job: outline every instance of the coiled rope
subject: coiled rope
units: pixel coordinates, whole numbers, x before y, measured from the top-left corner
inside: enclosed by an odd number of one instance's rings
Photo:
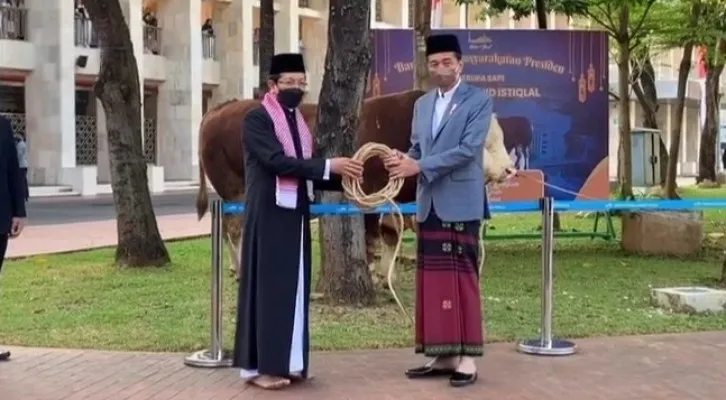
[[[342,184],[345,196],[359,207],[365,210],[373,209],[381,206],[387,203],[391,205],[396,226],[395,228],[398,236],[398,240],[387,273],[387,282],[388,288],[397,304],[403,313],[410,319],[412,319],[406,310],[393,287],[392,278],[397,258],[403,241],[404,219],[403,215],[399,207],[394,200],[401,190],[404,183],[404,179],[389,179],[387,183],[381,190],[368,194],[364,192],[360,181],[348,177],[344,177]],[[351,158],[364,163],[375,156],[384,159],[394,154],[394,151],[386,145],[374,142],[369,142],[360,147]]]
[[[344,176],[342,183],[345,196],[363,210],[370,210],[389,203],[393,210],[392,214],[396,223],[396,230],[398,238],[387,273],[387,286],[398,306],[405,316],[414,321],[403,305],[393,286],[392,278],[396,263],[403,241],[404,217],[399,207],[394,200],[401,190],[404,184],[405,179],[390,179],[382,189],[373,193],[367,194],[363,191],[360,181]],[[374,157],[386,158],[394,154],[394,150],[384,144],[369,142],[359,148],[352,158],[363,163]],[[479,264],[479,276],[481,276],[485,259],[485,248],[481,238],[486,225],[482,223],[479,234],[480,259]]]

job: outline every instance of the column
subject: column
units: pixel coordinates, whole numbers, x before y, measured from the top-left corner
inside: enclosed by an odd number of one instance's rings
[[[258,85],[259,79],[259,72],[258,67],[254,65],[254,5],[255,1],[251,0],[243,0],[241,20],[241,32],[243,48],[242,67],[251,73],[245,73],[244,79],[243,98],[253,98],[254,88]]]
[[[247,76],[252,77],[253,61],[253,5],[251,0],[233,0],[228,4],[216,3],[213,15],[214,30],[216,34],[216,43],[219,55],[220,75],[220,85],[212,92],[211,107],[215,105],[234,98],[252,98],[254,80],[248,81]]]
[[[370,28],[375,28],[377,25],[376,13],[375,11],[377,7],[377,2],[383,0],[371,0],[370,24]]]
[[[157,155],[158,164],[164,167],[165,180],[198,181],[198,130],[202,116],[202,60],[201,37],[201,2],[197,0],[177,0],[161,3],[157,14],[162,28],[162,55],[166,57],[166,80],[159,88],[158,106]]]
[[[321,19],[314,19],[306,18],[302,27],[303,33],[302,39],[305,44],[305,61],[309,86],[307,95],[304,102],[317,103],[322,84],[323,77],[325,70],[325,58],[327,49],[328,9],[321,12]]]
[[[144,100],[143,69],[144,54],[143,35],[143,26],[142,19],[143,7],[142,0],[120,0],[121,7],[129,27],[131,40],[133,44],[134,55],[137,61],[140,86],[141,115],[142,149],[144,141],[143,128],[143,104]],[[100,101],[97,101],[96,107],[97,129],[97,147],[98,155],[97,160],[98,182],[102,183],[106,183],[110,182],[110,167],[109,160],[105,113]]]
[[[409,18],[409,12],[410,2],[415,0],[401,0],[400,7],[400,18],[398,22],[402,28],[408,28],[410,23]]]
[[[110,183],[110,158],[108,148],[108,137],[105,112],[100,101],[96,99],[96,118],[97,140],[97,183],[106,184]]]
[[[296,53],[300,51],[299,43],[300,39],[299,34],[300,24],[298,0],[282,0],[278,2],[280,7],[275,17],[275,54],[282,53]]]
[[[463,4],[459,5],[459,19],[458,28],[463,29],[467,29],[468,27],[467,9],[467,5],[466,4]]]
[[[30,0],[25,2],[29,9],[29,40],[33,42],[36,50],[34,71],[27,77],[25,84],[26,123],[29,157],[29,184],[34,185],[52,185],[71,186],[73,190],[86,195],[96,194],[96,166],[80,167],[76,166],[75,97],[75,79],[74,16],[74,3],[64,0]]]

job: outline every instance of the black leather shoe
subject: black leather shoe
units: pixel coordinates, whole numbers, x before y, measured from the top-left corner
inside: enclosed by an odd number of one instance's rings
[[[459,372],[454,372],[450,378],[450,382],[451,386],[456,387],[462,387],[470,385],[476,382],[478,378],[478,373],[468,374],[463,373]]]
[[[455,369],[447,369],[435,368],[431,366],[422,366],[420,367],[412,368],[405,371],[406,376],[411,379],[420,378],[426,378],[437,377],[450,376],[455,373]]]
[[[0,350],[0,361],[5,361],[9,359],[11,355],[10,351]]]

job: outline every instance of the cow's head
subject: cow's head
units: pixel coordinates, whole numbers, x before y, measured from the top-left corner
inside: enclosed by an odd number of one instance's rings
[[[516,174],[516,170],[512,161],[507,152],[504,144],[503,131],[497,120],[496,114],[492,114],[489,130],[485,144],[484,155],[484,169],[485,179],[487,183],[502,183]]]

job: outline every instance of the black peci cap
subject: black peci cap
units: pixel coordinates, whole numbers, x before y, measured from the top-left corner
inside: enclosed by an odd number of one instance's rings
[[[289,72],[298,73],[306,73],[303,57],[300,53],[283,53],[272,56],[269,73],[271,75],[278,75],[282,73],[291,73]]]
[[[426,38],[426,55],[428,56],[434,54],[446,52],[453,52],[460,55],[462,54],[460,45],[457,37],[452,34],[441,34],[439,35],[432,35]]]

